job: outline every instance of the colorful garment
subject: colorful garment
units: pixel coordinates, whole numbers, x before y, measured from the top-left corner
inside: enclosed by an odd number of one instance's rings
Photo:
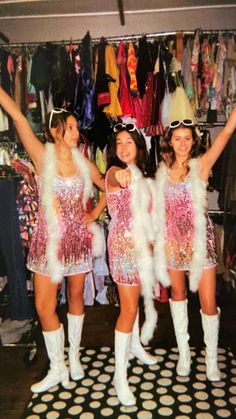
[[[108,245],[108,250],[110,271],[114,281],[118,284],[131,285],[129,286],[141,285],[141,292],[144,298],[144,310],[146,319],[143,325],[141,333],[141,340],[146,345],[152,337],[157,323],[157,313],[154,304],[154,291],[155,279],[153,265],[153,260],[150,248],[150,243],[153,239],[153,227],[151,221],[151,211],[152,207],[151,192],[151,181],[144,178],[141,171],[137,168],[135,164],[129,164],[128,167],[131,173],[131,183],[128,189],[122,189],[112,192],[108,192],[107,181],[107,175],[105,183],[108,210],[111,217],[111,221],[109,226]]]
[[[92,270],[92,263],[91,246],[92,234],[88,231],[87,227],[83,222],[84,211],[82,202],[84,186],[80,171],[75,176],[64,178],[60,176],[56,176],[54,180],[53,187],[54,204],[56,208],[56,212],[58,217],[59,235],[58,260],[61,262],[62,276],[66,276],[81,273],[85,273]],[[50,276],[47,260],[47,251],[48,233],[46,220],[42,205],[42,176],[36,176],[36,180],[38,188],[39,200],[39,210],[37,223],[34,229],[28,257],[27,267],[34,272]]]
[[[162,162],[158,169],[155,184],[154,215],[154,225],[156,232],[154,251],[155,269],[158,280],[165,286],[170,286],[171,284],[167,269],[167,267],[178,270],[189,270],[189,285],[191,291],[197,291],[203,269],[215,267],[216,263],[215,244],[212,225],[208,216],[207,208],[206,185],[202,180],[199,174],[199,159],[191,159],[189,162],[189,172],[186,178],[181,183],[174,183],[169,179],[167,166]]]
[[[125,44],[122,40],[119,45],[117,60],[117,64],[119,65],[120,71],[120,80],[119,99],[122,110],[123,117],[124,116],[133,116],[134,112],[130,92],[127,81],[127,57],[125,49]]]
[[[134,242],[132,235],[133,222],[131,208],[131,191],[128,189],[120,189],[117,191],[109,192],[107,186],[107,175],[106,177],[106,192],[108,212],[111,218],[109,226],[108,243],[108,251],[110,272],[113,279],[117,284],[132,285],[140,285],[140,281],[137,266],[135,253]]]
[[[132,42],[129,42],[128,51],[128,53],[127,66],[130,78],[130,90],[133,95],[136,96],[138,92],[137,79],[136,80],[137,62],[137,58],[135,52],[134,46]]]
[[[119,71],[116,60],[116,56],[115,51],[112,45],[107,45],[105,52],[105,70],[109,81],[108,85],[110,94],[111,102],[109,105],[104,107],[103,111],[112,118],[116,118],[122,115],[122,111],[120,103],[118,97],[119,86],[120,78]]]
[[[166,253],[167,267],[178,270],[189,270],[192,259],[194,242],[194,217],[193,202],[190,178],[187,176],[183,182],[175,183],[168,179],[166,185],[165,197],[166,203],[166,222],[165,241],[166,245],[165,249]],[[211,222],[207,215],[207,257],[203,268],[215,267],[216,263],[215,244],[213,229]]]

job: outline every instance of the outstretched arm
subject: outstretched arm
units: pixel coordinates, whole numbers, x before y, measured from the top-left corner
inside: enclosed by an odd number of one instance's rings
[[[38,139],[33,132],[26,118],[16,104],[12,98],[5,92],[0,85],[0,104],[2,108],[6,111],[13,120],[15,127],[27,153],[28,153],[36,167],[36,170],[39,166],[41,164],[44,150],[44,146]]]
[[[107,180],[108,186],[112,192],[121,188],[127,188],[130,186],[131,180],[131,173],[129,169],[127,168],[123,169],[119,167],[113,166],[109,171]]]
[[[207,181],[211,169],[214,164],[222,152],[233,133],[236,128],[236,106],[231,113],[227,121],[225,126],[217,136],[214,141],[212,145],[207,152],[200,157],[200,168],[201,176],[203,180]]]

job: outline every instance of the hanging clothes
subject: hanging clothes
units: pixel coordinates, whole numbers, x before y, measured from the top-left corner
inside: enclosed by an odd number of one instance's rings
[[[102,109],[111,102],[111,98],[108,85],[108,75],[106,74],[105,61],[105,53],[107,42],[105,38],[101,38],[100,42],[96,48],[95,57],[95,69],[94,73],[95,83],[95,106],[101,107]]]
[[[28,298],[26,284],[26,271],[24,258],[22,248],[22,244],[20,234],[19,220],[16,203],[17,179],[11,178],[0,178],[0,196],[5,198],[0,200],[0,249],[4,257],[9,285],[10,303],[10,318],[13,320],[22,320],[32,318],[32,313]]]
[[[76,98],[74,109],[80,123],[80,128],[85,129],[90,128],[94,118],[93,104],[94,96],[93,70],[92,65],[92,40],[89,31],[88,31],[82,41],[81,50],[81,64],[80,71],[77,85],[76,90],[75,98]]]
[[[128,50],[127,67],[129,75],[130,86],[129,86],[131,94],[135,97],[138,93],[137,76],[136,78],[137,66],[137,59],[133,43],[129,41]]]
[[[116,61],[116,56],[115,51],[112,45],[107,45],[105,52],[105,64],[106,74],[108,78],[108,85],[111,99],[111,103],[103,108],[103,112],[110,116],[112,118],[116,118],[122,115],[122,111],[118,97],[119,83],[119,70]]]
[[[138,46],[138,61],[136,74],[137,80],[138,89],[141,99],[145,93],[146,85],[146,84],[148,73],[152,71],[152,65],[149,52],[149,44],[145,35],[139,39]]]
[[[119,45],[117,57],[117,63],[119,67],[120,71],[120,80],[119,99],[122,111],[122,115],[125,116],[132,116],[134,115],[134,111],[132,101],[128,84],[129,78],[128,64],[125,44],[122,40]]]

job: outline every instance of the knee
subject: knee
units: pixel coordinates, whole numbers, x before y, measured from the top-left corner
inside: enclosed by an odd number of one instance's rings
[[[56,306],[54,302],[39,298],[36,298],[35,303],[36,310],[39,317],[39,318],[50,317],[50,315],[54,314],[56,309]]]
[[[181,290],[171,289],[171,299],[174,301],[181,301],[186,299],[186,292],[185,290]]]
[[[124,310],[121,306],[120,316],[124,318],[127,323],[133,325],[134,322],[137,314],[137,310],[138,310],[136,306],[130,306],[127,308],[126,306]]]
[[[68,303],[74,305],[72,304],[77,304],[83,301],[84,291],[83,289],[79,290],[76,290],[76,291],[70,288],[69,287],[67,295],[68,299]]]

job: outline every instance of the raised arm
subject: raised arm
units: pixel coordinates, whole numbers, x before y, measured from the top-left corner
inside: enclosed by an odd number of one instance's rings
[[[201,176],[203,180],[207,180],[209,176],[210,171],[212,167],[222,152],[233,133],[236,128],[236,106],[231,113],[227,121],[225,126],[217,136],[209,150],[200,157],[200,168]]]
[[[42,160],[44,151],[44,145],[40,141],[35,135],[32,130],[26,118],[16,104],[12,98],[5,92],[0,85],[0,104],[3,109],[9,114],[13,121],[19,136],[23,144],[26,151],[29,155],[33,162],[37,170],[41,165]]]

